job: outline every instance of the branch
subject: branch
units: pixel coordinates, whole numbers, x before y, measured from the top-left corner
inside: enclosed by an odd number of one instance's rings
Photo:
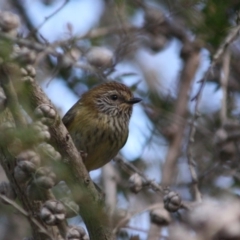
[[[90,38],[90,39],[103,37],[112,34],[117,34],[131,32],[136,31],[136,32],[140,30],[139,28],[129,25],[123,25],[125,26],[115,27],[117,26],[107,27],[103,27],[94,29],[90,31],[86,34],[82,36],[78,36],[74,38],[77,40],[86,39],[86,38]]]
[[[128,215],[120,220],[117,224],[113,230],[113,234],[115,235],[121,227],[125,226],[126,223],[133,217],[144,212],[152,210],[158,208],[163,208],[163,204],[162,203],[158,203],[156,204],[155,204],[148,206],[147,207],[135,212]]]
[[[15,8],[16,8],[19,13],[19,14],[22,18],[24,22],[25,20],[26,25],[30,32],[33,31],[34,31],[35,27],[34,27],[33,23],[27,13],[24,7],[24,3],[23,5],[22,1],[18,0],[11,0],[9,1],[11,5]],[[37,42],[38,40],[38,39],[37,35],[34,35],[34,38]]]
[[[50,19],[63,9],[67,4],[68,2],[69,4],[70,0],[65,0],[62,5],[58,8],[52,13],[48,16],[46,17],[45,18],[43,22],[36,28],[33,30],[31,34],[36,34],[34,33],[38,32],[39,29]]]
[[[52,54],[54,56],[58,57],[60,55],[54,48],[55,45],[54,44],[50,45],[46,45],[42,44],[29,40],[21,38],[14,37],[0,31],[0,38],[10,41],[13,43],[17,43],[17,44],[25,46],[40,52],[43,51],[47,53],[48,54]]]
[[[193,118],[191,123],[190,126],[190,130],[188,138],[187,147],[187,156],[188,164],[190,172],[192,179],[193,197],[194,201],[201,202],[202,200],[201,192],[199,191],[198,184],[198,178],[197,174],[195,170],[195,163],[193,159],[192,149],[194,141],[194,138],[196,130],[196,126],[193,126],[195,121],[197,120],[198,115],[196,115],[196,118]]]
[[[223,55],[223,60],[222,73],[220,76],[220,80],[222,91],[222,98],[221,102],[222,102],[220,113],[220,117],[222,125],[226,122],[227,118],[227,89],[229,77],[230,58],[230,54],[229,49],[226,49],[226,50]]]
[[[114,211],[116,206],[117,200],[117,188],[116,177],[116,173],[111,163],[110,163],[102,167],[102,179],[105,196],[105,202],[109,209],[110,214],[111,216]]]
[[[165,163],[164,162],[162,173],[162,183],[167,186],[171,184],[175,174],[176,168],[175,170],[177,159],[181,149],[182,140],[186,122],[186,116],[188,109],[189,93],[190,87],[191,89],[191,84],[196,72],[199,65],[200,57],[199,51],[200,51],[199,47],[194,44],[195,43],[186,42],[185,46],[183,46],[182,55],[184,62],[184,66],[180,78],[180,83],[179,90],[176,102],[175,110],[174,114],[183,119],[183,123],[181,125],[178,123],[173,123],[169,128],[173,133],[173,135],[169,145],[168,151]],[[184,49],[186,49],[186,53],[183,52]]]
[[[157,183],[153,180],[150,179],[146,176],[137,168],[132,164],[124,160],[123,157],[122,157],[118,155],[118,156],[113,159],[116,163],[120,165],[123,169],[127,169],[135,173],[138,173],[143,179],[145,181],[144,186],[150,186],[153,191],[158,191],[162,193],[164,192],[164,189]]]

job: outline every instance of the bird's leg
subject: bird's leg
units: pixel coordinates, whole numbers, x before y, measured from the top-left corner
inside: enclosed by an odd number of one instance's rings
[[[81,150],[79,151],[81,158],[82,156],[83,163],[85,161],[88,155],[87,153]]]

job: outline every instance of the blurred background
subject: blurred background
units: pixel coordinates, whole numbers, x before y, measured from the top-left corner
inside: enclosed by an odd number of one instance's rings
[[[193,189],[193,180],[189,166],[193,166],[197,176],[199,192],[204,196],[218,197],[224,195],[239,196],[239,147],[240,127],[239,123],[240,59],[240,48],[238,34],[233,35],[232,31],[238,26],[240,1],[234,0],[172,0],[128,1],[116,0],[0,0],[0,11],[10,11],[20,16],[21,26],[18,30],[18,36],[43,44],[55,46],[56,51],[63,54],[59,58],[46,52],[34,52],[34,63],[37,73],[37,80],[47,95],[58,109],[62,117],[81,96],[81,95],[93,86],[102,82],[114,80],[124,83],[131,88],[136,96],[143,98],[142,103],[135,106],[130,124],[129,138],[121,153],[121,157],[135,166],[150,179],[176,190],[184,201],[196,201]],[[149,239],[149,231],[151,224],[148,207],[161,201],[162,195],[146,188],[136,195],[129,187],[128,179],[134,172],[125,171],[115,162],[111,162],[108,166],[90,173],[93,180],[101,186],[106,193],[109,206],[120,211],[123,216],[130,216],[130,220],[118,234],[119,239],[128,239],[133,235],[138,235],[140,239]],[[9,225],[21,235],[21,227],[15,219],[16,215],[12,212],[0,215],[0,232],[9,232]],[[189,64],[184,55],[186,47],[195,45],[198,59],[196,69],[190,70],[184,68]],[[106,176],[113,180],[113,198],[108,195],[109,187]],[[168,238],[167,227],[160,230],[162,239]],[[191,78],[188,84],[184,80],[189,70]],[[69,221],[81,224],[81,219],[77,217]],[[194,127],[194,144],[189,140]],[[171,154],[174,154],[170,169],[167,162],[171,161]],[[175,139],[179,132],[180,140],[176,143]],[[0,178],[5,179],[4,174],[1,170]],[[171,217],[177,219],[177,213]]]

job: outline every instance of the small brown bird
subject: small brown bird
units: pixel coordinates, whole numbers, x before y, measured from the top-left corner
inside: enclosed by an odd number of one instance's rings
[[[141,98],[135,98],[129,88],[123,84],[116,82],[109,82],[98,85],[82,95],[81,99],[69,110],[63,118],[63,122],[67,128],[78,150],[83,152],[87,155],[84,159],[84,163],[88,171],[90,171],[101,167],[111,160],[125,144],[128,137],[128,130],[129,122],[132,112],[132,108],[133,104],[140,102]]]

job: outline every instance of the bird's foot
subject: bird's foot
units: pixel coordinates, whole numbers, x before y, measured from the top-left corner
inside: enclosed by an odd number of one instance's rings
[[[88,154],[85,152],[81,150],[79,151],[81,158],[82,156],[83,161],[87,158]]]

